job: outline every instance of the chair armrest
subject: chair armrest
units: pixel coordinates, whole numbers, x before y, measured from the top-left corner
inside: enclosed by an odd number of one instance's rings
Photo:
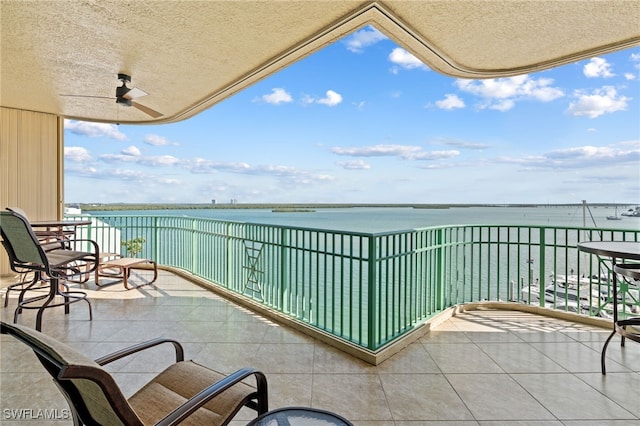
[[[181,344],[176,340],[164,338],[159,338],[140,343],[117,351],[99,358],[95,359],[96,363],[102,366],[122,358],[149,348],[165,343],[169,343],[173,344],[176,354],[176,362],[184,361],[184,350]]]
[[[183,404],[174,410],[156,424],[156,426],[167,426],[179,424],[205,404],[224,391],[248,377],[254,375],[257,383],[257,391],[250,396],[251,399],[257,398],[257,402],[256,409],[259,415],[268,412],[268,401],[267,380],[263,373],[252,368],[242,368],[206,388],[188,400]]]
[[[94,254],[97,258],[99,255],[99,248],[98,244],[94,241],[90,239],[68,239],[61,242],[67,247],[65,248],[68,249],[75,250],[76,248],[77,243],[81,243],[85,242],[92,246],[92,250],[88,253],[90,253]]]

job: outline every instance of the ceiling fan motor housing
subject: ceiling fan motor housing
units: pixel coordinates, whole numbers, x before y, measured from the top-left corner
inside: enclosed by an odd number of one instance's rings
[[[122,85],[116,88],[116,103],[123,104],[128,106],[132,106],[132,102],[131,99],[127,99],[123,97],[131,90],[131,89],[126,86],[127,83],[131,81],[131,77],[125,74],[118,74],[118,80],[122,81]]]

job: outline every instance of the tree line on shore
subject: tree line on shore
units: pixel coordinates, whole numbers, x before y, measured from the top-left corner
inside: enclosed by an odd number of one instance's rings
[[[200,209],[270,209],[275,210],[345,208],[358,208],[369,207],[382,208],[386,207],[393,208],[441,209],[479,207],[571,207],[580,206],[582,203],[554,204],[440,204],[418,203],[392,203],[388,204],[380,203],[272,203],[221,204],[205,203],[179,203],[173,204],[161,203],[80,203],[74,205],[85,211],[115,211],[138,210],[177,210]],[[598,204],[590,204],[591,207],[613,207],[622,205],[613,203],[602,203]]]

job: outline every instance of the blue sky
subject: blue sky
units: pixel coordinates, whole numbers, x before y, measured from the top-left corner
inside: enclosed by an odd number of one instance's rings
[[[640,47],[585,60],[547,71],[510,78],[483,80],[463,80],[444,76],[432,70],[370,26],[289,67],[188,120],[174,124],[147,126],[113,125],[65,120],[65,202],[70,203],[210,203],[228,203],[232,198],[239,203],[560,203],[599,202],[640,203]]]

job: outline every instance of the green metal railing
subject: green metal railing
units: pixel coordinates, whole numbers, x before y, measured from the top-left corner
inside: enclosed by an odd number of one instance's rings
[[[609,260],[578,252],[578,241],[616,240],[640,241],[640,230],[482,225],[442,226],[372,234],[225,221],[200,218],[161,216],[88,216],[93,222],[84,236],[96,240],[107,251],[122,251],[121,242],[140,237],[146,240],[140,256],[154,260],[160,264],[182,269],[234,292],[242,294],[284,314],[352,343],[374,351],[396,339],[444,309],[459,303],[482,301],[516,301],[591,315],[605,315],[612,304],[607,299],[612,274]],[[557,290],[580,278],[573,295],[556,291],[536,301],[535,291],[550,286]],[[627,291],[629,301],[621,304],[623,316],[640,312],[637,291]]]

